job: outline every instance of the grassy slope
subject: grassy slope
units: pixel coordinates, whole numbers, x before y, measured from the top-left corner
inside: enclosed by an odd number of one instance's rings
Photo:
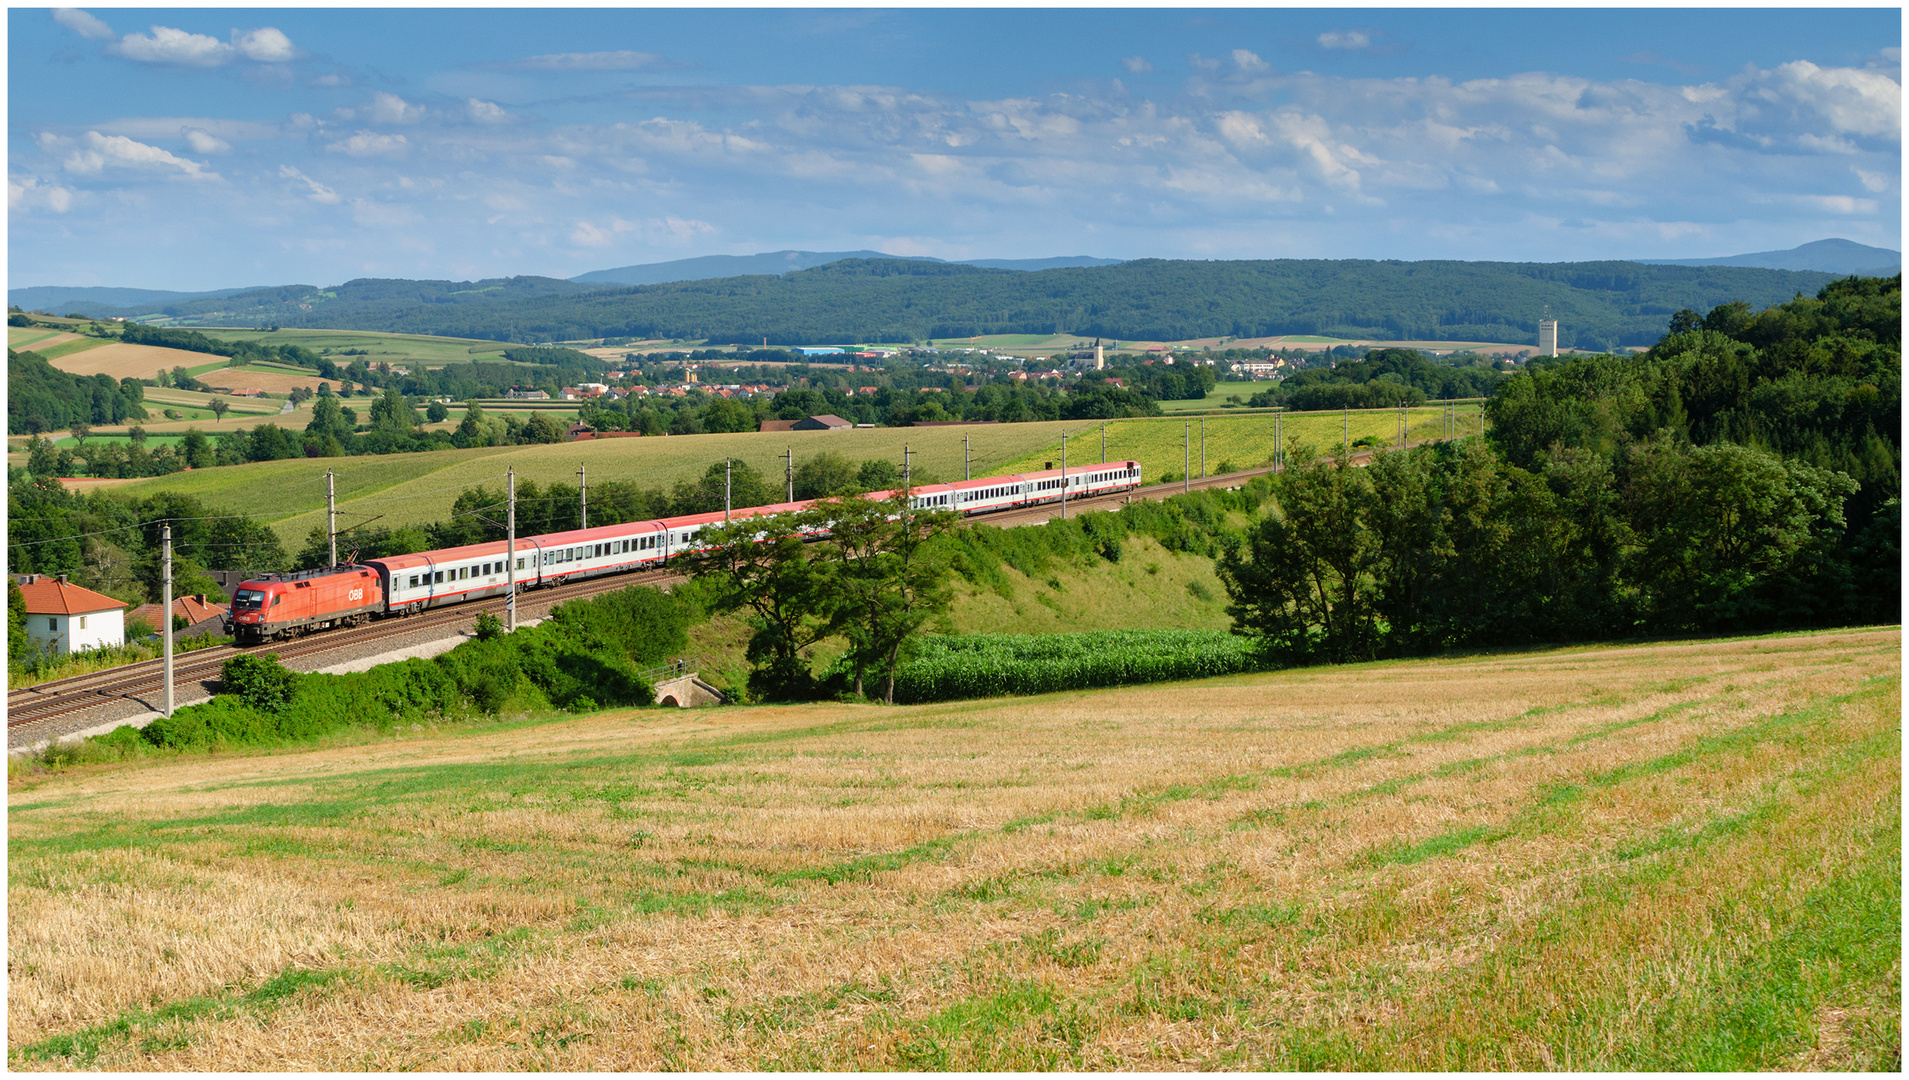
[[[1385,663],[1003,701],[895,708],[829,705],[528,720],[298,753],[154,762],[12,778],[9,802],[9,1051],[14,1068],[196,1069],[1098,1069],[1621,1070],[1898,1069],[1900,1058],[1900,629],[1888,629]]]
[[[34,350],[49,361],[114,343],[118,339],[87,337],[80,338],[49,347],[43,350]]]
[[[754,433],[668,437],[331,459],[298,459],[205,470],[138,481],[119,489],[133,494],[174,489],[210,499],[227,511],[275,516],[274,527],[287,540],[301,539],[323,512],[322,476],[328,468],[339,471],[340,510],[385,515],[385,525],[431,522],[445,516],[460,489],[477,484],[502,485],[505,469],[514,465],[522,479],[574,481],[578,464],[587,464],[592,481],[631,480],[646,488],[662,488],[699,475],[726,456],[745,462],[770,479],[782,476],[784,448],[795,447],[798,465],[806,455],[832,450],[856,461],[879,458],[899,461],[906,444],[916,466],[945,480],[962,477],[964,434],[972,439],[974,476],[1037,468],[1060,459],[1060,434],[1069,432],[1069,465],[1099,461],[1099,422],[1058,422],[938,428],[883,428],[799,435]],[[1108,421],[1107,452],[1110,461],[1136,457],[1149,478],[1181,470],[1183,422],[1170,419]],[[1241,468],[1264,464],[1273,449],[1271,415],[1209,417],[1206,436],[1208,472],[1228,461]],[[1340,413],[1288,415],[1282,428],[1289,443],[1324,448],[1336,445],[1342,436]],[[1368,435],[1390,440],[1397,430],[1393,412],[1384,410],[1351,414],[1351,439]],[[1412,439],[1436,436],[1440,408],[1412,410]],[[272,421],[301,427],[308,416],[303,411]],[[1197,420],[1194,430],[1193,470],[1199,472]],[[1463,428],[1475,430],[1475,411]]]
[[[1231,621],[1225,613],[1225,594],[1209,558],[1167,551],[1150,538],[1131,538],[1123,543],[1123,560],[1114,564],[1096,558],[1086,567],[1053,562],[1047,571],[1032,579],[1005,565],[1001,569],[1009,584],[1005,594],[958,580],[945,631],[955,633],[1045,634],[1120,629],[1230,629]],[[739,618],[719,616],[693,629],[685,655],[696,659],[705,677],[720,687],[744,686],[750,669],[744,654],[750,630]],[[824,665],[844,649],[841,642],[826,642],[815,651]]]

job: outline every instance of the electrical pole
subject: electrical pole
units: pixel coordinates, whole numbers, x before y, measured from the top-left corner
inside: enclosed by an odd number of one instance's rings
[[[964,433],[964,480],[971,480],[971,459],[970,438],[969,434]]]
[[[337,566],[335,515],[335,499],[334,476],[333,471],[328,469],[326,476],[327,484],[327,531],[329,558],[329,566]]]
[[[731,511],[732,479],[731,474],[732,470],[731,459],[725,458],[725,493],[724,520],[725,524],[729,524]]]
[[[1067,433],[1063,432],[1061,438],[1061,477],[1062,481],[1061,498],[1061,519],[1066,521],[1066,507],[1068,490],[1067,481],[1067,466],[1066,455]]]
[[[1190,493],[1190,447],[1191,443],[1190,430],[1190,422],[1187,422],[1183,434],[1183,493]]]
[[[580,529],[587,529],[587,482],[586,467],[580,463],[579,473],[580,483]]]
[[[1273,464],[1275,473],[1280,472],[1283,462],[1282,433],[1284,408],[1280,407],[1275,413],[1275,430]]]
[[[173,713],[174,705],[174,663],[172,617],[172,589],[173,583],[170,523],[162,525],[162,631],[164,691],[163,696],[163,714],[169,718]]]
[[[793,495],[793,452],[791,444],[786,451],[787,462],[785,468],[786,495],[788,503],[795,501]]]
[[[1201,437],[1200,441],[1201,449],[1201,473],[1203,480],[1207,475],[1206,458],[1204,445],[1205,423],[1206,418],[1202,415],[1201,420]]]
[[[1100,433],[1101,447],[1101,461],[1104,465],[1107,461],[1106,450],[1106,424],[1103,422]]]
[[[1342,414],[1342,449],[1349,449],[1349,407],[1344,407]]]
[[[902,473],[904,484],[904,497],[911,497],[912,482],[911,475],[910,450],[908,444],[904,444],[904,457]]]
[[[506,604],[507,620],[507,632],[515,632],[517,607],[516,602],[517,591],[515,532],[515,489],[513,468],[507,470],[507,596]]]

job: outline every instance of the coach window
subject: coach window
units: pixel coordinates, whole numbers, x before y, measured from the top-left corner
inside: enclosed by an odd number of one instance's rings
[[[519,558],[516,563],[517,569],[525,569],[525,558]]]
[[[432,577],[433,584],[439,583],[443,583],[444,579],[444,571],[434,571]]]

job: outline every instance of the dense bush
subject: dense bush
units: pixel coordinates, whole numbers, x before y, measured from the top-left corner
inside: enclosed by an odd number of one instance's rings
[[[923,638],[917,652],[897,673],[896,701],[909,703],[1004,695],[1031,694],[1214,676],[1256,670],[1260,663],[1252,642],[1223,631],[1165,630],[1124,630],[1050,635],[970,635]]]
[[[186,707],[141,729],[137,737],[155,747],[181,749],[276,745],[313,741],[333,732],[361,726],[385,732],[395,726],[521,709],[559,708],[574,711],[651,704],[655,693],[638,668],[681,649],[695,607],[648,587],[633,587],[601,597],[558,605],[549,621],[508,634],[470,641],[431,660],[412,659],[346,675],[300,674],[284,669],[273,654],[244,654],[226,662],[222,675],[225,691],[206,704]],[[134,737],[113,732],[108,741],[119,746]]]
[[[268,711],[277,711],[290,703],[297,688],[298,675],[280,665],[276,653],[240,654],[224,662],[221,669],[221,684],[224,693],[236,696],[253,708]]]

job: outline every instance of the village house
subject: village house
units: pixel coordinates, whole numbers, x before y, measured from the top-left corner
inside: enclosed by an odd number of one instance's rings
[[[843,430],[852,429],[855,425],[841,417],[830,414],[822,414],[803,419],[795,423],[791,429],[798,431],[823,430]]]
[[[124,644],[125,603],[73,584],[62,574],[56,578],[45,575],[30,575],[18,581],[27,608],[26,629],[33,642],[46,652],[57,655]]]
[[[184,620],[182,628],[192,628],[208,621],[222,621],[228,613],[228,606],[208,601],[205,594],[197,594],[190,596],[176,597],[173,602],[172,614],[175,618]],[[128,620],[128,624],[142,620],[156,631],[163,630],[162,607],[157,603],[147,603],[132,610]]]

